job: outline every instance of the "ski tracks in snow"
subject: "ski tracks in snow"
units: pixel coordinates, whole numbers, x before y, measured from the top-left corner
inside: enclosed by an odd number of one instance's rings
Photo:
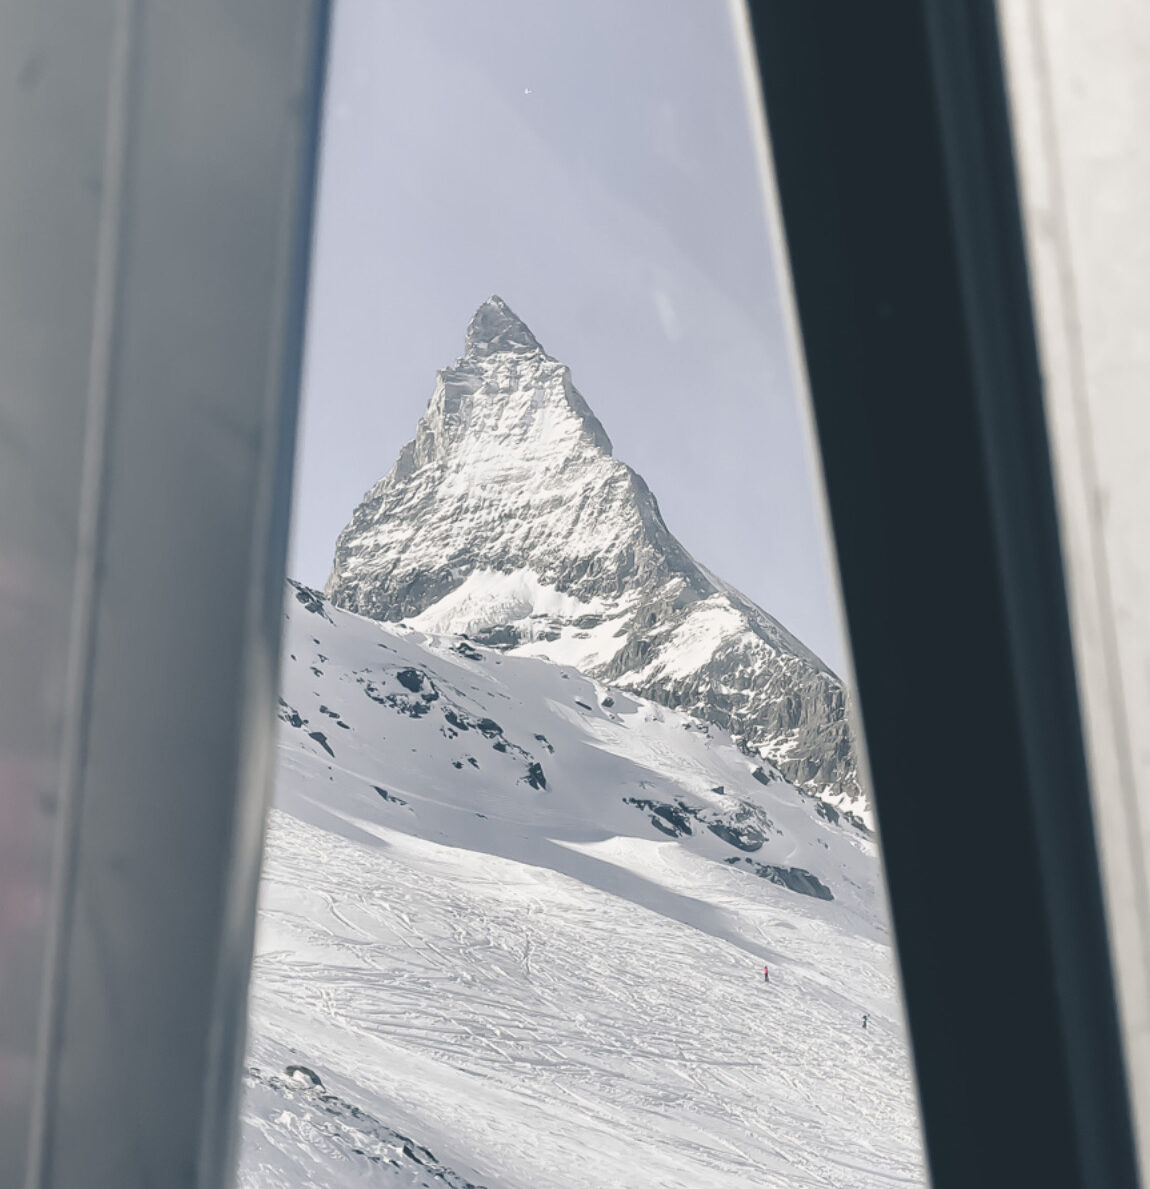
[[[339,1053],[371,1046],[389,1068],[385,1079],[359,1069],[357,1092],[379,1118],[422,1098],[420,1143],[462,1147],[490,1185],[552,1187],[773,1185],[850,1187],[922,1184],[913,1101],[898,1021],[874,1005],[826,993],[830,984],[855,987],[862,968],[890,1004],[896,1000],[888,954],[880,944],[847,934],[830,938],[825,921],[801,921],[787,941],[797,960],[775,964],[769,987],[747,955],[729,943],[543,868],[394,834],[376,850],[277,813],[272,832],[255,982],[255,1031],[289,1041],[307,1064],[347,1072]],[[824,964],[817,979],[805,972],[817,957]],[[861,1031],[861,1011],[870,1010],[872,1030]],[[464,1113],[457,1087],[466,1084]]]

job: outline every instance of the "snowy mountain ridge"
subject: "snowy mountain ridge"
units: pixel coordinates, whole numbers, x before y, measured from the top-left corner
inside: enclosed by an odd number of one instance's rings
[[[859,825],[871,825],[850,733],[846,692],[840,679],[776,620],[700,566],[667,529],[654,496],[638,474],[613,456],[609,437],[573,383],[569,368],[547,355],[526,325],[496,296],[481,305],[468,327],[464,355],[440,373],[427,410],[391,472],[368,492],[339,539],[325,592],[336,605],[382,621],[408,623],[427,632],[463,635],[513,654],[545,657],[726,729],[803,790],[837,807]]]
[[[709,1189],[748,1184],[860,1189],[925,1183],[875,843],[736,746],[724,731],[559,664],[345,613],[302,585],[288,589],[276,797],[262,886],[243,1117],[242,1189],[347,1189],[358,1184],[460,1189]]]

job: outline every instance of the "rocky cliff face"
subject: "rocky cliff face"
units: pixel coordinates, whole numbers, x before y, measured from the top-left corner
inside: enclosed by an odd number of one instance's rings
[[[524,323],[496,296],[481,305],[468,328],[464,356],[439,373],[429,407],[391,472],[369,491],[339,538],[326,592],[336,605],[379,620],[408,622],[425,630],[466,634],[491,646],[547,657],[715,724],[776,766],[790,782],[860,820],[869,822],[847,719],[847,700],[841,680],[773,618],[699,566],[667,529],[653,495],[641,477],[613,456],[609,437],[573,384],[568,367],[547,355]]]

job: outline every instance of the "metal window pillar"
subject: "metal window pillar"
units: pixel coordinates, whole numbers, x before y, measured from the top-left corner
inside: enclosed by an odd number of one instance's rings
[[[229,1181],[260,848],[271,769],[282,591],[319,95],[328,14],[323,0],[0,0],[0,489],[0,1185],[5,1189],[160,1186],[217,1189]]]
[[[981,1186],[1134,1186],[1137,1176],[1084,753],[1039,372],[994,7],[987,1],[800,4],[758,0],[751,12],[806,365],[823,458],[916,1064],[925,1137],[935,1189]]]

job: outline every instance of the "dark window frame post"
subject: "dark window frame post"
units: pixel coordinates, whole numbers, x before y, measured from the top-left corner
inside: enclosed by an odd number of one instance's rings
[[[850,4],[753,0],[749,3],[796,300],[835,536],[915,1057],[926,1140],[935,1189],[981,1186],[1136,1186],[1138,1178],[1091,808],[995,7],[991,2]]]

